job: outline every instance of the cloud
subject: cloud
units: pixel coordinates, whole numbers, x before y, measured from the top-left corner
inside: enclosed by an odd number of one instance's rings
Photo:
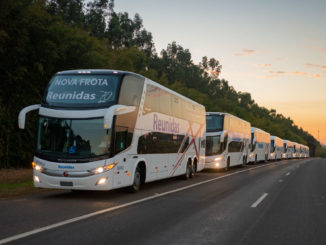
[[[239,53],[233,54],[236,56],[242,56],[251,55],[257,51],[250,49],[244,49]]]
[[[304,64],[308,67],[315,67],[319,68],[324,69],[326,70],[326,65],[320,65],[308,63]]]
[[[317,74],[313,74],[305,72],[296,71],[292,73],[294,75],[307,77],[312,78],[326,78],[326,76],[325,75]]]
[[[282,71],[273,71],[272,70],[268,71],[269,73],[274,74],[286,74],[286,72]]]
[[[306,72],[294,71],[296,72],[293,72],[294,75],[304,76],[308,76],[310,75]]]
[[[248,76],[257,78],[262,79],[271,79],[277,77],[276,75],[260,75],[253,73],[248,73]]]
[[[269,67],[272,65],[270,64],[253,64],[253,66],[259,68],[264,68]]]

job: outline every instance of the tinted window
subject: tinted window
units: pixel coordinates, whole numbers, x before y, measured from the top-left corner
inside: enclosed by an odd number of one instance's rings
[[[270,151],[271,153],[275,151],[275,144],[274,140],[271,140],[271,144]]]
[[[123,79],[120,91],[119,99],[118,103],[124,105],[130,106],[134,106],[137,108],[133,112],[121,115],[117,115],[115,118],[115,128],[114,132],[115,134],[114,143],[114,147],[115,153],[118,153],[129,147],[132,141],[135,126],[142,94],[143,91],[144,79],[140,78],[134,76],[126,75]]]
[[[228,148],[229,146],[228,151],[231,152],[241,152],[242,148],[243,142],[239,141],[241,142],[237,141],[232,141],[231,143],[230,141]]]
[[[223,131],[223,127],[224,115],[207,115],[206,118],[206,131],[209,132],[214,132]]]
[[[70,107],[103,107],[111,105],[116,103],[117,95],[119,84],[120,76],[116,75],[84,75],[58,75],[54,76],[51,80],[48,88],[45,94],[44,100],[46,104],[51,106]]]
[[[91,158],[111,153],[110,152],[111,136],[111,130],[104,130],[103,125],[103,118],[95,119],[82,119],[78,120],[72,119],[58,119],[54,118],[40,117],[39,121],[39,125],[37,149],[37,153],[46,159],[57,161],[57,159],[76,159]]]
[[[218,136],[207,136],[206,139],[206,156],[209,156],[221,154],[224,150],[224,145],[221,141],[220,139],[220,135],[216,135]]]
[[[179,135],[167,134],[155,132],[151,132],[141,136],[138,142],[138,146],[137,150],[138,154],[154,154],[173,153],[177,153],[178,151],[183,152],[187,148],[189,144],[189,140],[187,136],[186,140],[183,135]],[[180,150],[180,149],[182,146],[182,150]]]
[[[146,95],[144,105],[143,114],[145,114],[154,112],[158,112],[167,115],[174,116],[174,117],[194,122],[200,123],[200,124],[204,123],[205,115],[205,111],[204,107],[194,103],[192,103],[176,95],[175,95],[164,89],[148,84],[146,90]]]

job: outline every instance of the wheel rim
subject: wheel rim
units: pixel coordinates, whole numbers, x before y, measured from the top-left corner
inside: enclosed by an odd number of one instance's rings
[[[187,165],[186,176],[189,177],[190,177],[191,171],[191,167],[189,163]]]
[[[140,173],[137,171],[136,171],[134,179],[134,187],[137,189],[139,189],[140,183]]]

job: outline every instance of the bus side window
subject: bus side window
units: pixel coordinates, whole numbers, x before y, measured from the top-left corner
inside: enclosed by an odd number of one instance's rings
[[[122,151],[128,147],[131,143],[132,133],[128,133],[128,128],[119,126],[116,126],[115,129],[115,135],[114,146],[114,150],[115,154],[116,154]]]

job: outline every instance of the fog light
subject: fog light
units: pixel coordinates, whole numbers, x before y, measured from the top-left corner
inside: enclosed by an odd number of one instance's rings
[[[97,185],[102,185],[106,183],[107,182],[107,178],[101,178],[97,181]]]
[[[40,182],[40,180],[38,176],[34,175],[34,181],[38,183]]]
[[[221,165],[218,163],[216,163],[215,166],[218,167]]]

